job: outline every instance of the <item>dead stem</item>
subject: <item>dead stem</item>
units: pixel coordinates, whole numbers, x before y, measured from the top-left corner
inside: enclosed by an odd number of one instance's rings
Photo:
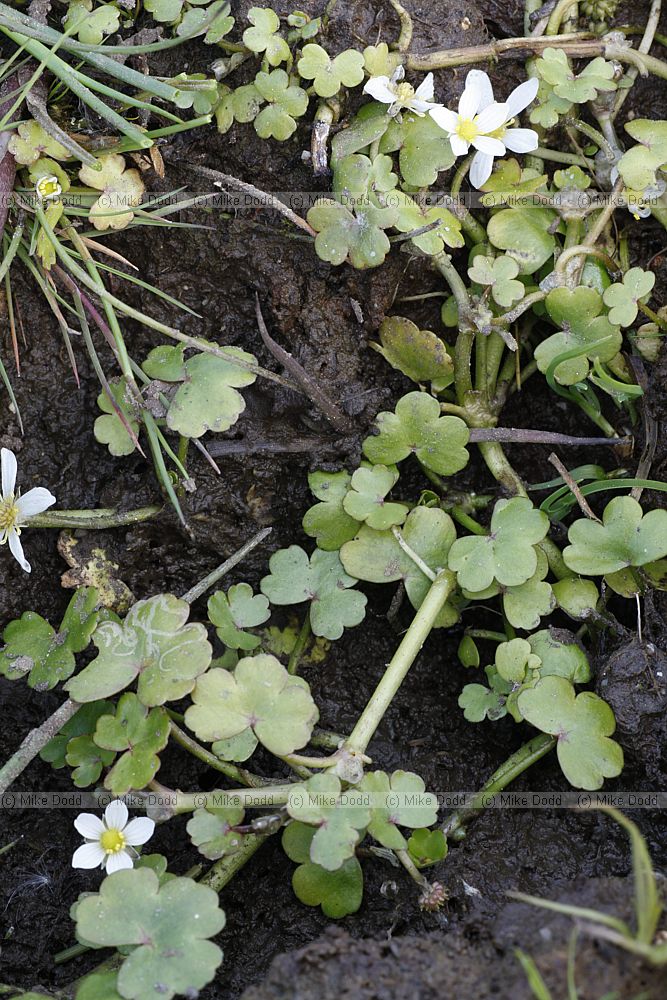
[[[580,508],[586,517],[599,523],[602,523],[590,506],[572,476],[555,453],[551,453],[549,457],[548,461],[555,467],[574,496]]]
[[[533,444],[545,444],[571,446],[619,445],[628,443],[629,438],[619,438],[580,437],[552,432],[530,429],[502,427],[498,428],[471,428],[470,433],[470,442],[494,441],[504,443]]]
[[[348,433],[351,429],[350,421],[326,394],[317,383],[303,368],[292,355],[277,344],[270,335],[266,326],[262,313],[258,294],[255,292],[255,309],[259,332],[266,347],[292,377],[302,390],[325,416],[331,425],[340,433]]]
[[[251,184],[247,183],[227,174],[208,168],[189,163],[179,163],[183,168],[211,179],[216,187],[222,188],[227,187],[244,192],[251,195],[266,206],[273,209],[281,214],[296,226],[304,231],[314,238],[317,234],[315,230],[304,220],[278,199]],[[166,158],[171,159],[168,155]]]

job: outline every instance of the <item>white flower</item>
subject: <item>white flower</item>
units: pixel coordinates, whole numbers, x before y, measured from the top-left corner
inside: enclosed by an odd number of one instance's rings
[[[145,817],[136,818],[128,822],[128,809],[121,800],[114,800],[106,807],[103,820],[90,813],[80,813],[74,822],[75,829],[86,839],[86,843],[75,851],[72,860],[72,868],[90,869],[98,867],[106,867],[107,875],[122,869],[132,868],[138,853],[132,848],[146,843],[153,834],[155,825],[153,820]]]
[[[25,558],[19,536],[22,528],[32,516],[42,513],[57,500],[47,489],[38,487],[30,490],[23,496],[15,492],[15,487],[17,472],[17,462],[14,453],[8,449],[2,447],[0,454],[1,491],[0,498],[0,545],[8,542],[10,550],[25,572],[31,572],[31,566]]]
[[[391,78],[384,76],[371,77],[364,87],[364,92],[370,95],[379,102],[390,105],[388,114],[395,117],[403,107],[422,117],[429,110],[441,106],[433,103],[434,93],[433,73],[429,73],[416,90],[408,83],[402,82],[405,74],[404,68],[401,64],[394,72]]]
[[[505,103],[495,103],[491,82],[487,73],[472,69],[467,76],[464,90],[459,101],[458,114],[444,107],[432,108],[429,113],[439,126],[449,134],[452,150],[457,157],[466,154],[472,145],[476,150],[470,169],[470,182],[479,189],[491,175],[494,156],[504,156],[507,150],[523,153],[537,149],[538,137],[535,130],[509,127],[517,115],[534,100],[539,86],[537,78],[528,80],[513,90]]]
[[[39,177],[35,185],[35,189],[39,200],[43,202],[57,200],[62,193],[62,188],[57,177],[53,175]]]

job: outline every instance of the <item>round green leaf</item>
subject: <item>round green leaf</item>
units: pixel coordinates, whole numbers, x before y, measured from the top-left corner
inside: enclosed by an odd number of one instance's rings
[[[608,704],[592,692],[586,691],[576,695],[572,684],[565,677],[549,676],[539,680],[535,686],[520,693],[518,699],[519,709],[525,720],[543,732],[557,736],[557,752],[560,765],[567,779],[575,787],[595,791],[602,786],[604,778],[616,777],[623,768],[623,752],[620,746],[610,738],[615,729],[614,715]]]
[[[377,436],[367,438],[363,443],[363,451],[372,463],[390,465],[400,461],[412,453],[426,467],[439,474],[451,475],[465,467],[469,459],[469,454],[465,447],[469,439],[469,431],[464,422],[456,416],[440,416],[440,403],[428,394],[417,392],[412,392],[399,399],[394,413],[382,412],[376,417]]]
[[[118,693],[138,678],[137,694],[142,704],[151,707],[182,698],[192,690],[196,678],[209,667],[212,652],[204,626],[198,623],[186,625],[190,609],[188,603],[168,594],[160,594],[147,600],[137,602],[130,610],[123,623],[103,622],[95,631],[93,640],[99,652],[96,658],[66,685],[71,698],[79,702],[90,702]]]
[[[202,740],[209,742],[236,737],[251,729],[257,739],[271,752],[278,755],[288,754],[306,745],[319,715],[308,686],[301,678],[290,675],[280,661],[268,653],[240,659],[234,672],[219,669],[210,671],[199,679],[192,695],[193,704],[185,712],[185,724]]]
[[[115,948],[131,945],[136,946],[124,960],[118,973],[117,990],[127,1000],[169,1000],[177,994],[196,993],[211,981],[222,960],[222,950],[208,939],[223,930],[226,918],[218,905],[218,895],[211,889],[185,877],[171,879],[161,886],[157,875],[149,867],[119,871],[105,878],[99,892],[80,899],[75,909],[77,937],[96,948]]]

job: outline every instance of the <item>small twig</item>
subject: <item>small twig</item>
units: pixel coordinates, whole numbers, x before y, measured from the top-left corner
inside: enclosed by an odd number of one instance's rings
[[[25,738],[18,749],[0,769],[0,794],[3,794],[46,745],[72,717],[81,706],[69,698],[41,725],[30,732]]]
[[[46,95],[46,82],[42,78],[26,91],[25,100],[32,116],[44,130],[50,136],[66,149],[72,156],[88,166],[97,169],[99,165],[97,159],[90,153],[78,144],[72,137],[53,121],[47,110]]]
[[[348,433],[351,429],[351,422],[324,392],[313,378],[307,374],[303,368],[292,355],[277,344],[270,335],[266,326],[262,313],[258,294],[255,292],[255,305],[256,317],[260,334],[265,345],[276,360],[280,362],[303,391],[326,417],[330,424],[340,433]]]
[[[178,164],[186,169],[211,179],[216,187],[222,188],[226,186],[250,194],[263,204],[281,214],[299,228],[303,230],[314,238],[317,234],[315,230],[304,220],[278,199],[254,186],[230,175],[209,168],[187,163]],[[167,155],[166,158],[173,159]]]
[[[470,433],[470,442],[474,443],[482,441],[495,441],[503,443],[534,444],[544,444],[570,446],[581,446],[614,445],[627,444],[629,439],[617,437],[616,438],[580,437],[545,431],[528,429],[504,427],[500,428],[471,428]]]
[[[249,439],[214,441],[209,445],[209,454],[216,458],[223,458],[237,456],[242,457],[255,454],[266,454],[270,455],[310,453],[326,449],[335,453],[339,453],[342,441],[338,438],[331,439],[299,437],[292,440],[280,441],[265,439]]]
[[[180,597],[189,604],[193,603],[235,566],[250,552],[260,544],[272,531],[272,527],[266,527],[258,532],[225,561]]]
[[[390,237],[389,238],[390,243],[396,243],[409,240],[415,238],[439,228],[443,225],[442,220],[437,220],[435,221],[405,233]]]
[[[580,508],[586,517],[599,523],[602,523],[590,506],[572,476],[555,453],[552,453],[549,457],[548,461],[555,467],[574,496]]]

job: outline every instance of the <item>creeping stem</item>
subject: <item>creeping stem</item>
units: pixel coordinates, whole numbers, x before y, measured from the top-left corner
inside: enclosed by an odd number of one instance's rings
[[[530,766],[548,753],[556,745],[556,738],[548,734],[539,734],[523,746],[501,765],[473,798],[470,804],[452,813],[443,826],[443,831],[447,838],[460,839],[465,835],[464,828],[469,821],[490,804],[491,797],[505,788]]]
[[[448,570],[441,570],[432,584],[423,602],[386,669],[384,674],[353,730],[346,744],[348,750],[360,753],[364,753],[378,726],[420,651],[444,605],[454,588],[456,580],[454,574]]]

